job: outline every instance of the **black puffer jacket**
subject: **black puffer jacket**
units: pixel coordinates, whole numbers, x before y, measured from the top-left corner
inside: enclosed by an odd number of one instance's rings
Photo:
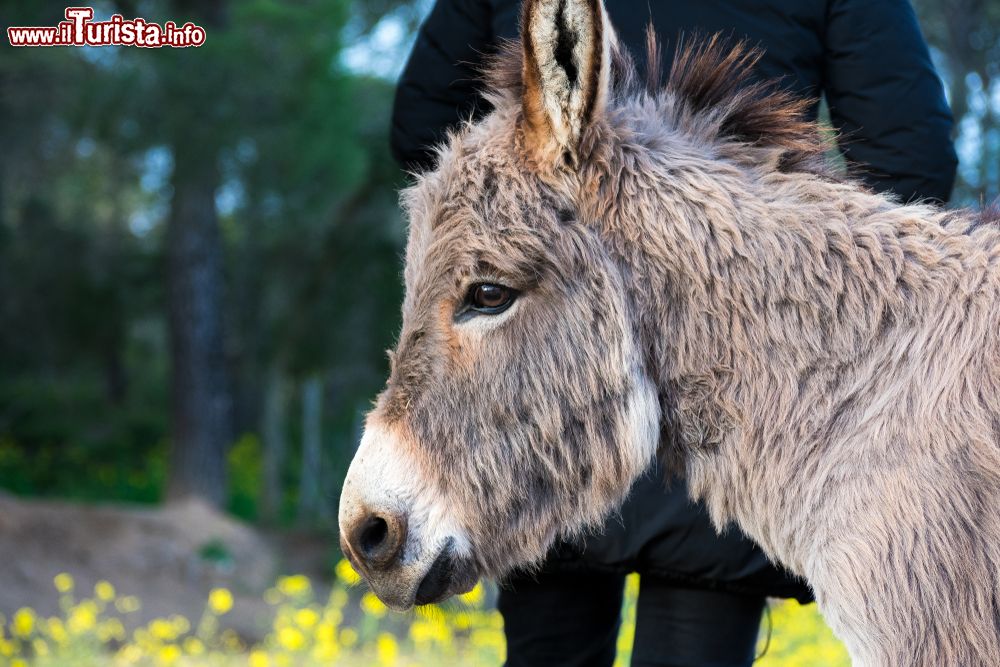
[[[877,190],[894,192],[903,199],[949,199],[957,162],[951,140],[952,119],[909,0],[606,0],[605,4],[622,43],[630,48],[642,67],[644,32],[650,19],[664,44],[664,56],[668,61],[679,36],[720,31],[765,48],[754,75],[774,79],[804,97],[827,99],[832,122],[842,135],[841,150],[863,180]],[[685,585],[803,598],[810,594],[802,584],[768,564],[765,556],[735,529],[717,537],[702,508],[690,502],[681,482],[666,492],[656,471],[638,482],[619,519],[610,520],[603,535],[589,540],[582,552],[572,545],[561,545],[552,561],[566,567],[610,568],[654,573]],[[409,169],[427,169],[433,159],[430,147],[443,139],[445,130],[464,118],[486,112],[478,93],[477,67],[501,38],[517,38],[520,0],[438,0],[420,32],[398,86],[393,116],[392,148],[399,162]]]

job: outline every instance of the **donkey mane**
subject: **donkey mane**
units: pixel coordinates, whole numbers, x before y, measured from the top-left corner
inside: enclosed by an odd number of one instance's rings
[[[969,230],[970,231],[983,226],[989,226],[1000,227],[1000,199],[996,199],[991,203],[980,210],[975,216]]]
[[[807,116],[813,100],[799,97],[781,87],[777,81],[752,79],[752,70],[764,54],[764,50],[743,40],[733,42],[721,33],[682,37],[677,44],[669,73],[664,81],[661,71],[661,46],[651,23],[647,28],[645,51],[647,65],[645,77],[638,77],[633,56],[617,43],[611,54],[612,98],[619,102],[643,95],[655,98],[666,95],[677,101],[669,119],[678,129],[699,135],[709,134],[709,138],[738,145],[777,150],[780,154],[777,165],[780,171],[805,171],[835,177],[824,156],[830,145],[818,124]],[[486,85],[485,95],[494,107],[520,100],[523,94],[523,50],[519,41],[503,40],[494,54],[486,60],[481,74]]]
[[[980,208],[966,207],[946,211],[941,218],[941,225],[965,235],[969,235],[986,228],[1000,228],[1000,197],[988,204],[983,204]]]
[[[752,69],[765,53],[742,40],[731,47],[719,33],[706,38],[698,36],[678,44],[665,88],[686,102],[692,113],[702,119],[714,117],[718,124],[717,137],[755,146],[783,149],[782,168],[789,170],[804,168],[815,169],[828,147],[817,122],[808,119],[807,112],[813,100],[797,97],[773,81],[751,81]],[[659,62],[657,41],[650,27],[647,32],[647,56],[650,63]],[[656,86],[655,67],[651,66],[646,89]]]

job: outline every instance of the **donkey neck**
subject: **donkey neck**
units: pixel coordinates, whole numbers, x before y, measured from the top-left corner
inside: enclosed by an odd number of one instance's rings
[[[943,234],[930,233],[933,224],[918,217],[931,209],[905,208],[849,184],[827,181],[810,174],[759,174],[743,166],[694,154],[655,152],[624,147],[617,156],[617,182],[605,189],[593,212],[605,241],[624,271],[641,337],[647,349],[647,368],[659,383],[674,383],[682,396],[701,383],[722,386],[742,376],[758,379],[821,360],[854,359],[910,309],[924,305],[913,301],[933,279],[960,273],[959,265],[947,266],[940,256],[917,261],[904,257],[914,246],[931,244]],[[910,229],[896,228],[893,223],[907,218]]]
[[[852,385],[893,352],[890,330],[924,316],[937,300],[977,287],[968,283],[968,264],[980,262],[965,236],[941,229],[941,214],[928,207],[904,207],[852,185],[805,174],[768,173],[734,163],[711,159],[695,149],[675,152],[620,146],[603,178],[585,191],[599,193],[589,208],[608,247],[621,266],[633,305],[638,337],[644,344],[647,370],[660,389],[667,441],[663,445],[666,463],[685,467],[693,493],[705,499],[715,521],[721,525],[735,519],[772,554],[799,570],[798,555],[809,551],[795,541],[810,533],[801,527],[820,500],[809,495],[816,482],[803,475],[811,457],[822,456],[822,434],[835,422],[838,402],[849,400]]]

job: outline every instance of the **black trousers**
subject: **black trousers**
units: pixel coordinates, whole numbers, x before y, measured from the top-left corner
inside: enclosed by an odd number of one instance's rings
[[[611,667],[615,657],[624,579],[622,575],[587,572],[546,572],[531,578],[519,577],[510,580],[500,592],[498,607],[504,618],[508,667]],[[720,592],[678,588],[654,577],[642,574],[637,607],[636,630],[631,665],[637,667],[749,667],[754,661],[757,640],[765,598]]]

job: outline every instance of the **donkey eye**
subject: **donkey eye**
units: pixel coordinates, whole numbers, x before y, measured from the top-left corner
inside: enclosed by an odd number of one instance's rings
[[[505,286],[488,283],[482,283],[471,286],[467,300],[469,308],[474,311],[485,314],[497,314],[507,309],[513,302],[517,295],[516,291]]]

